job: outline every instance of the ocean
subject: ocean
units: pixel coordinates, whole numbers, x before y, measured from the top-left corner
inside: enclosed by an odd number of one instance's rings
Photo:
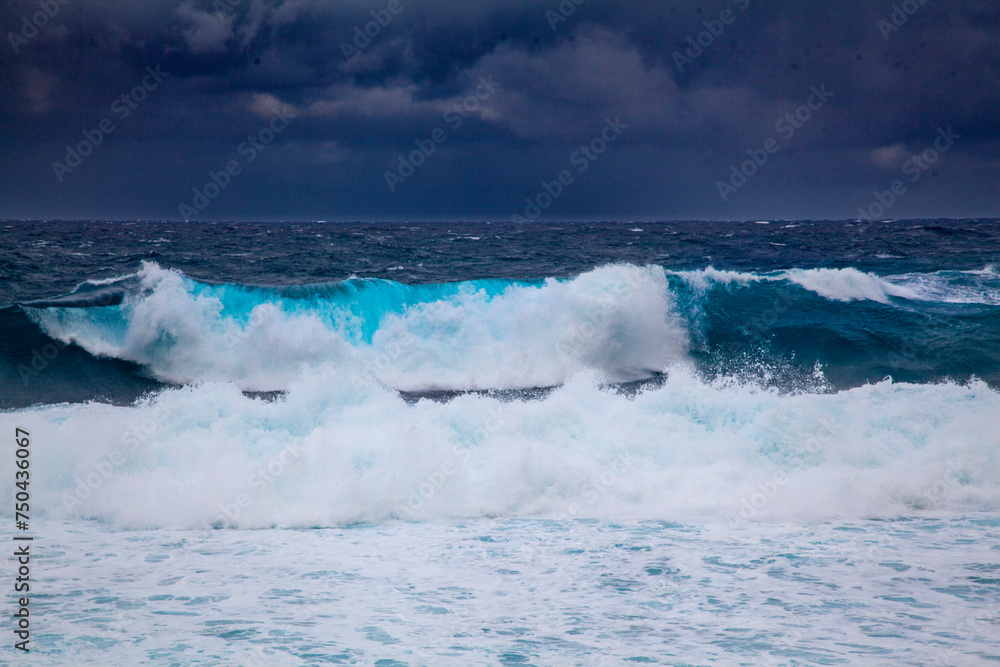
[[[8,441],[0,465],[9,552],[30,543],[30,591],[15,592],[20,561],[6,559],[8,633],[0,662],[15,665],[879,665],[980,665],[1000,663],[1000,220],[774,221],[733,223],[312,223],[0,222],[0,433]],[[29,654],[16,648],[20,608],[28,609]],[[15,504],[30,497],[24,524],[15,523]]]

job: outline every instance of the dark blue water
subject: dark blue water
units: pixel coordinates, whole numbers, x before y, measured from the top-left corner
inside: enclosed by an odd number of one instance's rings
[[[474,223],[422,224],[266,224],[5,222],[0,228],[0,409],[67,401],[98,400],[122,404],[166,384],[201,380],[200,374],[163,374],[151,360],[155,354],[176,356],[186,344],[177,331],[202,325],[172,321],[138,352],[120,353],[136,326],[134,309],[152,293],[135,274],[144,263],[185,276],[191,295],[213,290],[225,306],[221,316],[246,325],[256,305],[272,303],[287,311],[312,311],[333,327],[342,326],[333,310],[357,317],[368,343],[384,318],[420,304],[446,302],[460,289],[483,289],[488,298],[500,297],[509,286],[537,285],[546,278],[569,280],[605,265],[661,266],[673,308],[686,324],[690,358],[702,376],[747,378],[786,389],[838,390],[884,379],[924,383],[977,377],[996,387],[1000,378],[1000,222],[983,220],[937,220],[876,223],[813,222],[540,224]],[[669,367],[635,368],[628,380],[656,382]],[[538,389],[528,379],[506,387],[454,386],[449,389]],[[427,381],[401,390],[430,392],[441,387]],[[256,382],[255,390],[281,390],[280,383]],[[634,337],[613,344],[636,345]],[[446,287],[467,280],[466,287]]]

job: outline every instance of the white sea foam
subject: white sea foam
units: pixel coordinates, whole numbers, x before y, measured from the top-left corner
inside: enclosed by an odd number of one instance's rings
[[[794,269],[764,273],[758,273],[723,270],[708,267],[704,269],[667,272],[681,278],[692,287],[704,292],[715,285],[733,285],[744,286],[762,282],[777,282],[788,281],[825,298],[838,301],[872,300],[881,303],[889,303],[889,297],[918,298],[917,293],[886,278],[882,278],[853,268],[829,269]]]
[[[915,298],[922,301],[957,304],[969,304],[1000,305],[1000,283],[991,265],[980,270],[964,271],[944,271],[933,273],[914,273],[888,277],[893,284],[913,292]]]
[[[704,292],[715,286],[747,286],[755,283],[788,281],[827,299],[844,302],[867,300],[888,304],[891,298],[942,303],[977,303],[989,305],[1000,305],[1000,285],[995,268],[990,264],[983,269],[968,271],[941,271],[930,273],[915,273],[881,276],[851,268],[825,269],[794,269],[764,273],[758,273],[722,270],[711,267],[694,270],[666,271],[667,275],[678,276],[694,289]]]
[[[374,381],[339,376],[334,368],[318,367],[293,382],[285,398],[271,403],[246,397],[231,383],[217,383],[166,391],[157,398],[129,408],[96,404],[51,406],[0,415],[0,428],[13,434],[15,424],[33,434],[32,509],[50,518],[90,517],[128,527],[197,527],[214,524],[249,528],[323,526],[391,519],[508,516],[624,518],[681,521],[816,521],[835,518],[915,516],[928,511],[1000,509],[1000,395],[983,384],[906,385],[887,382],[834,393],[788,395],[734,383],[707,385],[677,368],[663,387],[630,398],[602,389],[592,371],[579,373],[542,400],[508,402],[472,393],[443,404],[424,399],[412,405]],[[12,479],[13,457],[0,458],[0,473]],[[5,487],[3,502],[12,503],[12,487]]]
[[[95,286],[106,286],[115,284],[134,277],[138,274],[133,273],[102,279],[90,279],[84,282],[87,284]]]
[[[678,276],[695,289],[702,291],[706,291],[714,285],[729,285],[735,283],[741,285],[746,285],[758,282],[777,279],[776,277],[763,274],[716,269],[710,266],[703,269],[694,270],[668,271],[668,274]]]
[[[889,303],[889,297],[899,297],[907,299],[915,299],[919,296],[907,287],[895,284],[877,276],[850,267],[840,269],[795,269],[784,272],[783,276],[804,288],[831,300],[841,301],[868,300],[883,303]]]
[[[402,391],[432,388],[456,389],[519,388],[558,385],[577,372],[588,368],[599,372],[605,380],[620,381],[648,376],[650,371],[661,371],[686,357],[687,332],[680,317],[674,312],[663,272],[656,268],[612,266],[596,269],[566,283],[550,280],[540,287],[513,286],[493,298],[480,291],[463,294],[456,298],[418,306],[385,319],[373,338],[373,350],[392,361],[378,369],[377,378]],[[392,360],[394,345],[403,348]]]

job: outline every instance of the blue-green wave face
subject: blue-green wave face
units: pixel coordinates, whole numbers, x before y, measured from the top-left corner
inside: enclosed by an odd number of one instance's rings
[[[244,390],[284,390],[303,370],[321,367],[334,377],[371,376],[389,387],[405,391],[523,389],[560,385],[577,372],[592,371],[609,383],[656,377],[679,365],[692,366],[708,377],[734,377],[790,389],[808,386],[849,387],[889,377],[916,382],[978,378],[994,383],[1000,381],[1000,277],[992,269],[879,276],[853,269],[792,270],[755,274],[712,270],[668,271],[658,266],[608,265],[575,277],[534,281],[484,280],[415,286],[379,279],[351,279],[336,283],[274,287],[203,283],[147,263],[138,273],[109,285],[85,286],[65,297],[23,308],[42,333],[62,345],[72,344],[96,358],[135,363],[146,377],[163,382],[231,381]]]
[[[138,363],[151,377],[165,382],[232,381],[245,390],[283,390],[302,370],[322,366],[335,376],[372,375],[387,385],[403,390],[532,388],[559,385],[575,372],[591,368],[613,381],[647,377],[687,357],[688,327],[676,309],[664,271],[658,267],[608,266],[573,279],[533,281],[486,280],[426,285],[407,285],[385,280],[353,279],[334,284],[269,287],[204,284],[148,264],[137,275],[120,285],[121,301],[112,305],[76,308],[69,301],[26,309],[29,317],[51,338],[74,344],[96,356]]]

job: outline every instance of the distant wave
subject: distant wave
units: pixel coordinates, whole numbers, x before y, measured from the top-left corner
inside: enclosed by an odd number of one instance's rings
[[[693,286],[704,289],[711,286],[735,284],[746,285],[763,281],[790,282],[827,299],[844,302],[866,300],[887,304],[893,299],[949,303],[976,303],[1000,306],[1000,277],[992,265],[981,270],[971,271],[941,271],[925,274],[913,273],[882,277],[852,268],[824,269],[794,269],[761,274],[731,271],[722,271],[710,268],[700,270],[667,272],[680,277]]]

